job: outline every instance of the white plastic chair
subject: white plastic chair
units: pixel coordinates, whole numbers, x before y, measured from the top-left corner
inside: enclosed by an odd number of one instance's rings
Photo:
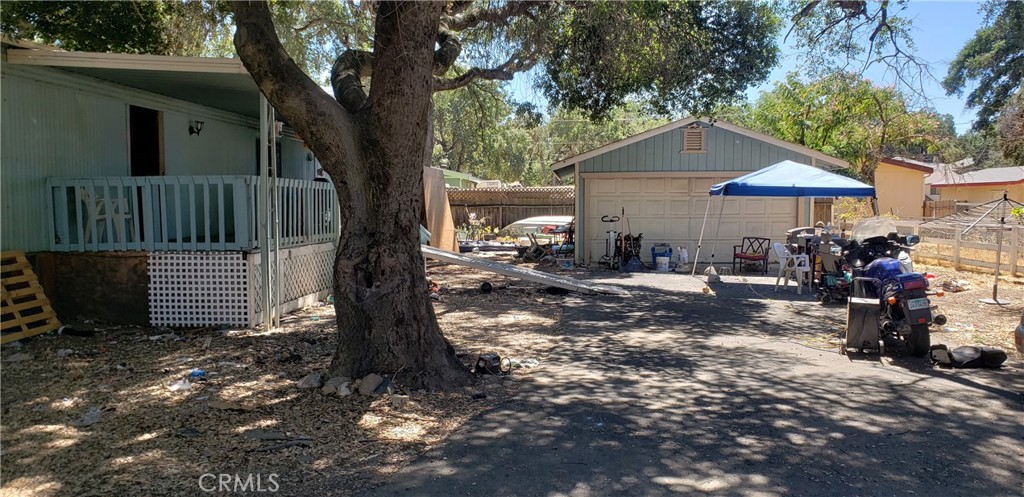
[[[788,249],[781,243],[775,241],[772,245],[774,252],[779,261],[779,270],[775,285],[775,291],[777,291],[779,284],[779,280],[785,278],[784,284],[784,288],[788,287],[788,284],[791,278],[797,283],[797,293],[802,295],[802,290],[804,283],[806,274],[809,282],[810,274],[810,268],[809,259],[806,254],[798,255],[790,253]]]
[[[97,235],[97,242],[106,228],[106,220],[110,218],[116,233],[117,241],[125,242],[125,225],[128,224],[129,231],[133,234],[134,230],[130,221],[132,217],[128,210],[128,204],[127,199],[107,199],[93,196],[93,192],[88,188],[79,186],[79,195],[86,208],[87,219],[84,229],[84,238],[86,242],[92,242],[92,231],[94,226],[99,225],[101,231]]]

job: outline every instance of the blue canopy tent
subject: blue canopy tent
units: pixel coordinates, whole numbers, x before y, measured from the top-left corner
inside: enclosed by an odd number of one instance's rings
[[[875,188],[850,178],[807,165],[787,160],[768,167],[711,187],[694,262],[692,274],[695,274],[707,219],[713,197],[718,196],[789,197],[868,197],[875,198]],[[724,205],[723,199],[715,235],[716,243]],[[715,248],[713,245],[711,260],[713,266]]]

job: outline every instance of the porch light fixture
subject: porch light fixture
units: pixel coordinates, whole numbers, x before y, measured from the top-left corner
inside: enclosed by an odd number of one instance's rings
[[[204,121],[193,121],[189,126],[189,134],[190,136],[194,134],[199,135],[202,130],[204,125]]]

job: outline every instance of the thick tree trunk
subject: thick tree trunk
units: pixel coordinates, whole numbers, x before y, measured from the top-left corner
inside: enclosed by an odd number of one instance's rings
[[[355,113],[346,112],[337,102],[324,103],[322,90],[316,96],[301,79],[276,38],[265,4],[234,3],[237,24],[236,43],[239,55],[275,108],[307,140],[334,181],[341,205],[342,223],[334,275],[334,293],[338,330],[338,346],[330,368],[332,373],[356,378],[369,373],[395,374],[408,386],[444,389],[468,383],[471,377],[440,330],[429,299],[422,255],[419,249],[418,228],[423,207],[422,170],[433,78],[434,50],[442,2],[380,3],[377,16],[372,81],[367,105]]]

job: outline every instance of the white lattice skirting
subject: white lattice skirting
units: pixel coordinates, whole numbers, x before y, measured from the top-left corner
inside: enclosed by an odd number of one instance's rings
[[[149,299],[151,325],[162,327],[188,327],[225,324],[252,327],[263,320],[261,258],[259,253],[227,252],[150,252],[149,257]],[[332,285],[335,248],[333,242],[281,250],[281,294],[282,312],[287,312],[310,304],[329,295]]]

